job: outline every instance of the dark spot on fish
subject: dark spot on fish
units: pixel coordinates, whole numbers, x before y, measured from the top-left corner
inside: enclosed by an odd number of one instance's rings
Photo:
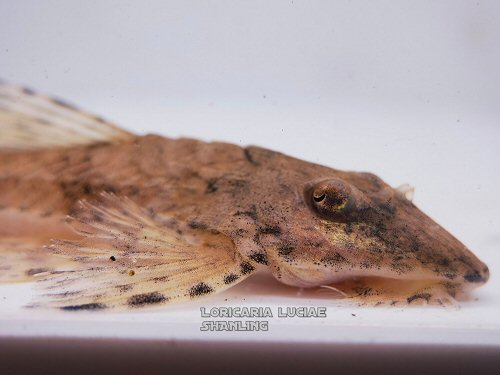
[[[26,271],[26,273],[27,276],[33,276],[40,273],[47,272],[50,270],[46,268],[33,268]]]
[[[369,260],[365,260],[361,262],[360,261],[359,267],[360,265],[360,268],[364,269],[368,269],[372,268],[373,264]]]
[[[131,197],[137,196],[140,192],[140,189],[136,186],[129,186],[124,189],[124,195],[130,198]]]
[[[238,211],[233,215],[236,216],[247,216],[253,219],[253,220],[257,220],[257,218],[258,218],[256,205],[252,205],[249,210],[245,211]]]
[[[106,120],[103,118],[99,116],[94,115],[92,116],[94,120],[100,123],[106,123]]]
[[[353,230],[351,223],[347,223],[344,227],[344,231],[346,234],[350,234],[354,231]]]
[[[352,289],[360,296],[365,296],[365,297],[373,294],[373,289],[369,287],[365,286],[359,286]]]
[[[389,201],[384,201],[386,202],[381,203],[378,207],[379,212],[384,215],[388,217],[390,217],[394,216],[396,209],[394,205]]]
[[[122,285],[118,285],[117,287],[120,291],[121,292],[125,292],[130,290],[133,289],[133,285],[131,284],[126,284]]]
[[[375,237],[385,242],[387,242],[386,240],[386,236],[385,235],[387,231],[385,224],[381,222],[378,222],[373,225],[369,226],[367,226],[363,228],[366,235],[370,237]]]
[[[251,164],[255,166],[257,166],[261,164],[255,160],[251,154],[249,148],[244,148],[244,156],[247,161]]]
[[[217,179],[213,178],[208,180],[206,189],[206,193],[213,193],[217,191],[218,189],[217,183]]]
[[[464,279],[468,282],[474,283],[479,282],[483,282],[485,281],[478,271],[474,271],[470,273],[469,273],[464,276]]]
[[[104,220],[104,214],[102,212],[98,211],[92,211],[92,220],[96,222],[103,222]]]
[[[117,188],[111,185],[105,184],[101,184],[93,185],[88,182],[84,182],[77,180],[72,180],[68,181],[60,181],[59,185],[65,197],[71,200],[75,201],[81,198],[82,195],[89,195],[96,194],[100,192],[107,192],[116,194],[119,190]]]
[[[410,271],[415,267],[403,261],[401,261],[402,257],[399,257],[395,262],[391,263],[391,269],[398,273],[399,274],[404,274]]]
[[[281,245],[278,250],[278,254],[281,256],[287,256],[291,253],[292,253],[295,248],[295,246],[289,243],[287,243],[282,245]]]
[[[196,220],[192,220],[188,223],[189,227],[190,227],[194,229],[206,229],[208,228],[207,224],[201,222]]]
[[[281,235],[281,228],[277,226],[266,226],[262,227],[258,227],[260,228],[258,230],[260,234],[269,234],[278,236]]]
[[[431,296],[431,294],[427,293],[417,293],[407,298],[407,300],[408,304],[409,304],[418,299],[423,299],[427,301],[427,302],[430,300]]]
[[[36,95],[36,92],[29,88],[23,87],[22,90],[23,93],[27,95],[34,96],[32,95]]]
[[[457,259],[459,261],[467,266],[472,263],[471,259],[467,256],[462,254],[463,255],[458,256]]]
[[[195,297],[207,294],[214,292],[214,289],[209,286],[203,282],[200,282],[200,283],[192,287],[189,291],[190,298],[191,297]]]
[[[304,241],[304,242],[306,246],[311,248],[312,247],[317,247],[315,248],[323,247],[321,246],[325,244],[324,240],[316,240],[308,239]]]
[[[274,272],[275,276],[277,279],[281,279],[282,278],[282,274],[281,270],[279,266],[275,266],[274,269],[275,269]]]
[[[87,310],[85,311],[94,310],[101,310],[106,308],[107,307],[105,304],[97,303],[87,303],[89,304],[73,305],[65,306],[61,307],[62,310],[69,311],[76,311]]]
[[[241,273],[244,275],[250,273],[255,270],[255,267],[253,266],[248,262],[242,262],[240,265]]]
[[[44,119],[40,118],[37,119],[33,121],[35,121],[39,124],[43,125],[44,126],[52,126],[54,125],[50,122]]]
[[[245,229],[240,228],[236,229],[233,233],[237,236],[241,236],[240,237],[245,235],[248,232]]]
[[[248,185],[248,181],[241,179],[231,179],[226,182],[231,186],[237,188],[243,188]]]
[[[70,104],[66,102],[56,98],[51,98],[52,102],[58,105],[63,107],[75,111],[73,110],[79,111],[77,108]]]
[[[152,207],[148,207],[147,210],[148,215],[152,218],[154,218],[156,215],[155,209]]]
[[[447,273],[442,274],[447,278],[451,280],[455,278],[456,276],[456,274],[447,272]]]
[[[258,253],[254,253],[250,255],[250,258],[256,262],[262,264],[267,265],[268,263],[267,255],[265,253],[259,252]]]
[[[73,292],[67,291],[65,291],[65,292],[53,294],[54,295],[60,298],[67,298],[72,296],[76,296],[81,294],[81,292],[77,291],[71,291]]]
[[[336,253],[326,255],[320,260],[322,263],[328,266],[337,266],[346,262],[346,258],[344,257],[340,254],[336,252]]]
[[[91,161],[91,159],[90,155],[86,154],[88,155],[85,155],[83,156],[81,161],[83,162],[81,163],[87,163]]]
[[[160,277],[155,277],[151,279],[151,281],[158,282],[165,282],[170,278],[167,276],[158,276]]]
[[[450,263],[449,259],[445,258],[441,258],[438,262],[439,265],[445,267],[449,267]]]
[[[156,304],[168,301],[168,299],[162,294],[158,292],[152,292],[150,293],[138,294],[130,297],[127,302],[129,306],[141,306],[149,304]]]
[[[91,150],[103,147],[108,145],[111,143],[108,141],[100,141],[93,143],[86,146],[87,151],[88,150]]]
[[[45,211],[40,214],[40,217],[45,218],[49,217],[53,214],[53,210],[50,209]]]
[[[112,261],[116,261],[116,257],[114,256],[110,256],[110,258],[108,258]]]
[[[228,273],[224,278],[224,283],[227,285],[232,283],[238,280],[239,276],[233,273]]]

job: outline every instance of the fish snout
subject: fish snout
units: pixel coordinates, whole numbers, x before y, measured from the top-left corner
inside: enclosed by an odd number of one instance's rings
[[[433,256],[428,256],[435,261],[433,269],[441,278],[464,285],[464,289],[472,289],[480,286],[486,283],[489,278],[489,270],[486,264],[482,262],[479,258],[462,243],[443,228],[440,228],[439,239],[436,244],[436,248],[430,247],[428,250],[433,252]]]
[[[464,289],[471,289],[481,286],[489,280],[489,269],[481,260],[460,241],[445,229],[414,206],[406,206],[398,212],[399,216],[397,221],[404,225],[394,230],[399,234],[400,247],[407,249],[409,257],[414,259],[416,266],[416,271],[427,277],[437,278],[450,283],[462,285]]]

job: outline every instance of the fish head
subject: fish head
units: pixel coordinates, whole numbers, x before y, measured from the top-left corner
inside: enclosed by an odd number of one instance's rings
[[[289,166],[282,163],[279,174],[270,180],[280,182],[273,189],[280,192],[279,201],[273,204],[275,221],[279,227],[279,232],[262,233],[258,239],[266,249],[270,267],[275,277],[286,284],[302,287],[336,285],[337,289],[345,286],[344,291],[348,294],[358,293],[360,284],[378,294],[393,294],[405,290],[408,301],[416,295],[431,295],[424,291],[439,288],[441,295],[453,298],[485,283],[489,277],[488,268],[462,243],[420,210],[400,191],[390,186],[374,174],[359,172],[345,172],[293,160]],[[267,201],[273,196],[268,194]]]

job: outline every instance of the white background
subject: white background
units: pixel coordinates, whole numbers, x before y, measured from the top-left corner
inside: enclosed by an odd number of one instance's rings
[[[472,249],[491,268],[491,281],[475,294],[480,300],[467,303],[458,311],[424,310],[356,310],[366,317],[363,324],[350,322],[351,310],[327,299],[285,298],[279,303],[295,306],[309,304],[332,307],[326,325],[338,330],[353,323],[377,328],[397,324],[410,327],[442,325],[451,329],[471,328],[472,342],[500,342],[500,319],[495,316],[500,303],[499,211],[500,203],[500,1],[162,1],[0,1],[0,78],[64,98],[139,133],[153,132],[173,137],[182,136],[263,146],[340,169],[363,170],[376,173],[392,185],[409,183],[417,187],[415,203]],[[63,325],[35,325],[40,316],[33,312],[19,312],[17,305],[30,292],[18,286],[1,288],[0,333],[83,334]],[[149,332],[139,325],[144,317],[170,324],[177,314],[199,327],[199,304],[188,304],[159,312],[121,315],[121,319],[138,321],[138,331]],[[257,293],[243,301],[245,288],[255,289],[259,282],[251,283],[225,295],[234,305],[270,303],[277,298],[260,300]],[[387,339],[409,339],[394,329]],[[433,337],[420,337],[420,341],[434,341]],[[85,332],[99,335],[99,328]],[[162,335],[152,328],[151,335]],[[301,330],[298,326],[287,335]],[[369,340],[361,333],[360,340]]]

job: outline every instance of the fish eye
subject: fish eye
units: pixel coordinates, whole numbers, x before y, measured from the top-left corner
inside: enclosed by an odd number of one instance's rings
[[[314,201],[318,203],[322,201],[326,198],[326,194],[324,193],[319,196],[313,195],[313,197]]]
[[[317,212],[323,216],[335,218],[344,217],[347,215],[354,205],[352,193],[350,186],[341,180],[337,179],[330,179],[314,184],[309,190],[311,204],[315,208]]]

